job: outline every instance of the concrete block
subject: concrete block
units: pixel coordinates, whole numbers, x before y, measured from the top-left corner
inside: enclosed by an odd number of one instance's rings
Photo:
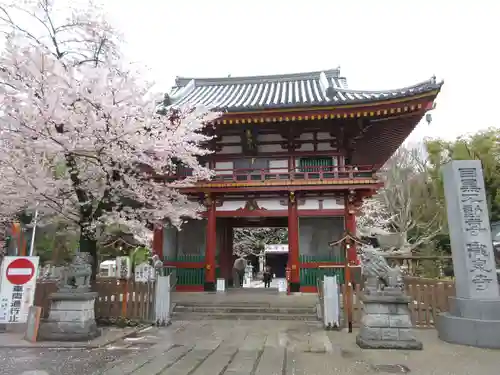
[[[397,304],[397,309],[395,313],[394,314],[402,315],[406,315],[410,316],[411,313],[410,312],[409,306],[406,304],[399,304],[398,306]]]
[[[377,328],[362,326],[360,330],[358,335],[362,337],[366,340],[381,340],[382,338],[381,329]]]
[[[388,327],[389,325],[389,315],[385,314],[366,314],[362,317],[361,321],[361,325],[369,327]]]
[[[94,304],[96,293],[63,293],[59,292],[51,295],[51,308],[48,319],[42,321],[39,330],[39,340],[62,341],[83,341],[90,340],[99,336],[100,332],[95,321]]]
[[[365,303],[363,306],[363,311],[367,314],[387,314],[391,313],[390,305],[386,305],[377,303]]]
[[[356,338],[356,342],[359,347],[363,349],[386,349],[409,350],[423,350],[423,345],[420,341],[414,340],[410,341],[392,340],[382,340],[378,341],[374,340],[373,341],[367,340],[362,337],[358,335]]]
[[[401,315],[393,315],[389,316],[389,325],[390,327],[401,328],[412,328],[412,323],[410,317],[407,315],[399,314]]]
[[[397,328],[381,328],[381,340],[392,341],[397,341],[399,338],[399,333]]]
[[[400,328],[399,330],[398,328],[398,339],[402,341],[411,341],[416,340],[416,337],[414,333],[413,329],[404,328]]]

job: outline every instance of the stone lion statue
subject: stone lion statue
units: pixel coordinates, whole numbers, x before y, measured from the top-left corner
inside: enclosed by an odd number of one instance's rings
[[[80,291],[84,292],[90,290],[90,279],[92,272],[91,264],[92,258],[89,253],[81,252],[75,254],[70,264],[65,268],[62,276],[59,282],[59,291]]]
[[[372,250],[365,250],[360,255],[363,276],[366,278],[366,288],[374,290],[378,290],[386,288],[393,288],[403,289],[403,282],[402,272],[399,266],[394,267],[390,267],[385,258],[380,254]]]

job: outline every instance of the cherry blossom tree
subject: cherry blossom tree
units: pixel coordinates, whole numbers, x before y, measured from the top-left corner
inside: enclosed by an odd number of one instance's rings
[[[203,146],[209,139],[202,130],[220,114],[201,108],[168,108],[158,113],[159,99],[151,91],[152,84],[144,81],[127,66],[119,53],[118,39],[112,28],[89,1],[84,8],[56,8],[53,1],[41,0],[36,2],[28,1],[23,8],[15,5],[1,7],[3,25],[9,28],[5,50],[0,57],[0,135],[0,179],[1,217],[11,217],[19,211],[38,211],[42,220],[57,215],[75,224],[79,231],[79,248],[96,258],[97,238],[103,227],[110,224],[124,225],[143,239],[151,233],[145,229],[155,223],[167,221],[179,227],[185,218],[196,217],[201,206],[180,193],[180,188],[211,177],[211,171],[200,164],[198,159],[209,152]],[[42,33],[37,34],[14,20],[11,12],[31,17]],[[192,172],[184,180],[166,183],[165,176],[175,172],[180,165]],[[58,17],[65,12],[70,15],[66,18]],[[59,25],[56,19],[63,19]]]

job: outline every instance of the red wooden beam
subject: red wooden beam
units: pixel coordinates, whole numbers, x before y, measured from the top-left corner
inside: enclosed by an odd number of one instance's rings
[[[382,182],[375,182],[372,184],[339,184],[331,185],[333,184],[313,185],[295,185],[293,186],[285,184],[282,186],[278,185],[266,186],[250,186],[246,187],[242,186],[212,187],[205,186],[203,187],[197,187],[181,188],[180,190],[184,193],[189,193],[198,194],[203,191],[213,193],[224,193],[265,192],[286,191],[284,192],[293,191],[334,191],[357,190],[376,190],[384,186]]]
[[[221,211],[217,211],[216,216],[219,217],[288,217],[288,212],[286,209],[282,210],[251,210],[241,209],[243,210]],[[322,217],[339,216],[344,216],[344,209],[324,209],[320,210],[306,209],[302,209],[298,208],[298,217],[311,217],[318,216]],[[200,214],[203,217],[207,217],[207,211]]]

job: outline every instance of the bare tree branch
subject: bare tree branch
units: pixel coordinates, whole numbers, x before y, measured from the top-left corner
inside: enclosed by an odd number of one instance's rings
[[[411,149],[401,146],[386,164],[380,174],[385,186],[372,198],[364,202],[360,215],[359,228],[361,234],[400,234],[404,241],[403,249],[392,249],[397,251],[411,252],[416,250],[422,245],[433,241],[436,236],[442,231],[443,225],[442,207],[436,198],[435,189],[426,159],[421,150],[417,149]]]

